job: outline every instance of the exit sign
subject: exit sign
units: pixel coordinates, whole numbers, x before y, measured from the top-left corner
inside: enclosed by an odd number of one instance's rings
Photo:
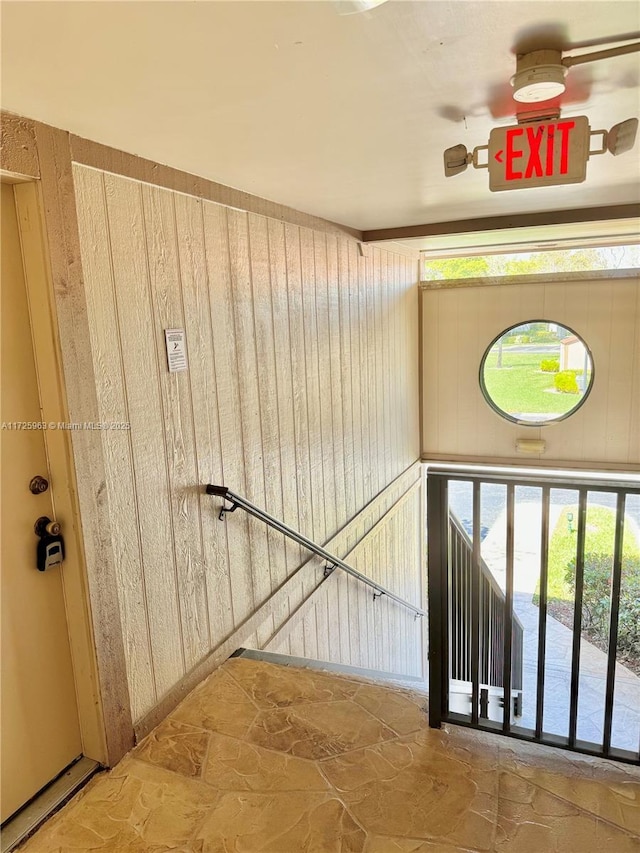
[[[534,187],[579,183],[585,180],[587,159],[589,159],[590,129],[587,116],[552,120],[494,129],[490,134],[488,149],[489,187],[492,192]]]

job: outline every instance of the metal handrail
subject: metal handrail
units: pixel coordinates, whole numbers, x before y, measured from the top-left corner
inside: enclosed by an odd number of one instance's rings
[[[227,512],[232,512],[239,508],[286,536],[313,553],[327,561],[329,570],[339,568],[356,579],[366,584],[374,590],[374,600],[382,594],[413,612],[417,618],[426,615],[424,610],[406,601],[381,585],[376,583],[300,533],[253,504],[245,498],[236,494],[226,487],[209,484],[206,487],[206,494],[213,496],[218,496],[231,503],[230,507],[223,506],[220,511],[219,517],[221,521]]]

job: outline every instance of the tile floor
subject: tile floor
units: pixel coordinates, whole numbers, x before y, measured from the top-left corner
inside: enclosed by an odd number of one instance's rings
[[[516,851],[520,853],[640,853],[640,769],[582,757],[454,727],[438,731],[427,728],[424,694],[313,670],[297,669],[236,657],[226,662],[110,773],[101,774],[21,848],[21,853],[74,853],[78,851],[113,851],[117,853],[424,853],[463,851]]]

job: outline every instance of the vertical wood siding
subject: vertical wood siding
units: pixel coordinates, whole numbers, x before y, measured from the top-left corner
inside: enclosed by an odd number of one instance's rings
[[[353,665],[403,675],[424,677],[423,642],[424,620],[382,596],[374,598],[372,588],[336,570],[282,627],[266,647],[269,651],[289,653],[297,656]],[[346,535],[351,544],[343,558],[353,568],[421,608],[425,603],[424,573],[415,569],[422,564],[422,547],[425,518],[422,510],[423,482],[420,466],[412,466],[356,517],[349,530],[339,534],[331,544],[333,552],[342,551],[341,540]],[[342,604],[344,612],[343,619],[334,618]],[[301,636],[294,631],[301,621],[303,628]],[[307,636],[314,638],[312,645],[307,642]]]
[[[418,457],[417,261],[375,247],[364,259],[353,237],[306,229],[75,164],[74,177],[94,368],[102,421],[130,422],[131,431],[105,430],[100,434],[108,467],[106,486],[119,589],[133,717],[138,721],[188,672],[260,606],[309,556],[241,511],[218,523],[215,503],[201,489],[208,482],[224,483],[323,545],[357,517],[359,526],[336,542],[341,556],[358,546],[356,567],[403,595],[420,600],[420,521],[416,495],[390,514],[400,483],[385,491]],[[283,651],[371,666],[386,655],[386,667],[414,673],[421,657],[421,632],[382,601],[370,608],[370,593],[336,577],[304,618],[278,637]],[[260,626],[248,645],[266,646],[315,587],[306,583]],[[189,370],[171,375],[166,366],[164,328],[185,328]],[[375,512],[362,512],[383,491]],[[384,524],[377,513],[390,513]]]
[[[578,464],[595,468],[640,467],[640,288],[638,279],[614,279],[422,290],[422,342],[423,458],[513,462],[520,464]],[[509,326],[535,319],[545,319],[569,326],[581,336],[592,351],[594,366],[594,385],[584,405],[566,420],[539,428],[517,426],[498,416],[485,401],[478,382],[480,361],[490,342]],[[547,451],[539,458],[515,457],[515,438],[544,438]]]

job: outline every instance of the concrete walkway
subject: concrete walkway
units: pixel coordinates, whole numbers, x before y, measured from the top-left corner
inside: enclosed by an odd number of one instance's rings
[[[520,725],[531,729],[535,722],[538,631],[539,608],[531,602],[539,578],[540,552],[541,503],[516,503],[515,515],[514,588],[514,610],[524,627],[523,714]],[[552,617],[547,616],[544,731],[566,736],[568,732],[572,646],[572,631]],[[606,654],[583,638],[581,642],[577,738],[601,744],[603,736],[605,687],[607,664]],[[614,747],[638,751],[640,738],[640,678],[619,663],[616,668],[612,741]],[[482,556],[504,591],[505,585],[505,543],[506,511],[500,515],[482,543]],[[563,507],[551,505],[550,530],[554,530]]]

